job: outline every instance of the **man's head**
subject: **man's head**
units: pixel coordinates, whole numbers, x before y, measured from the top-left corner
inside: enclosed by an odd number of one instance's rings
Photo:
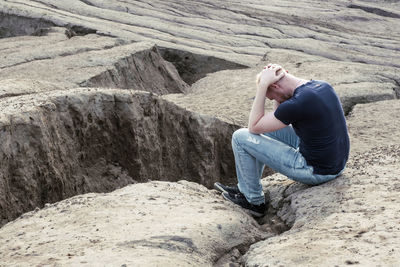
[[[289,75],[286,70],[282,67],[280,67],[276,74],[278,75],[282,73],[282,72],[286,72],[284,76],[281,79],[274,83],[269,86],[266,93],[266,97],[271,100],[275,100],[280,103],[284,102],[288,99],[293,95],[293,91],[291,91],[289,87],[288,78],[290,81],[292,75]],[[279,66],[275,64],[270,64],[264,68],[268,68],[271,66]],[[257,77],[257,86],[260,80],[260,73]]]

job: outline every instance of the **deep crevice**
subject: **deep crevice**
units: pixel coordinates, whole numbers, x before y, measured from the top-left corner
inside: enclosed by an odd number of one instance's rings
[[[400,14],[384,10],[380,8],[368,6],[355,4],[351,4],[347,7],[350,8],[359,9],[364,11],[370,13],[385,17],[396,18],[400,18]]]
[[[41,18],[35,19],[37,18],[30,18],[16,15],[12,15],[3,13],[0,13],[0,38],[14,37],[17,36],[32,35],[38,32],[43,28],[48,28],[56,26],[53,22]]]
[[[8,14],[0,12],[0,38],[5,38],[21,36],[43,36],[50,32],[52,27],[56,27],[57,25],[51,21],[40,18],[33,18],[16,15]],[[69,24],[61,26],[66,28],[66,35],[69,39],[74,36],[83,36],[89,34],[96,34],[97,30],[89,28],[84,26],[76,25],[71,25]]]
[[[96,34],[97,32],[97,30],[82,26],[76,25],[68,25],[64,26],[68,29],[66,32],[67,37],[70,38],[74,37],[75,36],[84,36],[90,34]]]
[[[230,61],[215,57],[192,53],[187,51],[169,48],[159,48],[161,55],[165,60],[170,62],[174,65],[182,79],[188,84],[191,85],[200,79],[205,77],[209,73],[217,72],[217,71],[229,69],[240,69],[249,68],[247,66]]]
[[[261,228],[266,234],[266,236],[257,240],[249,244],[241,244],[231,248],[230,250],[224,253],[214,262],[214,266],[218,267],[221,266],[244,266],[243,257],[248,251],[252,245],[283,233],[290,230],[294,224],[295,220],[295,212],[291,207],[291,195],[301,190],[304,190],[308,186],[297,183],[293,183],[289,185],[284,185],[280,184],[268,187],[266,191],[264,190],[266,202],[268,205],[267,211],[264,217],[256,219]]]
[[[152,92],[157,94],[186,93],[189,87],[181,78],[172,64],[164,60],[161,56],[157,47],[153,46],[151,49],[147,49],[134,53],[115,62],[112,67],[101,73],[92,77],[85,81],[80,83],[79,86],[84,87],[93,87],[116,88],[140,90]]]
[[[393,95],[389,95],[385,96],[378,96],[374,97],[368,96],[359,96],[355,97],[341,98],[342,105],[345,116],[348,116],[352,111],[357,104],[364,104],[377,102],[379,101],[390,100],[394,99]]]
[[[83,89],[83,92],[67,93],[52,97],[29,113],[29,117],[12,115],[9,122],[2,121],[0,132],[0,139],[11,141],[1,143],[0,163],[0,177],[4,186],[0,187],[0,226],[23,213],[72,196],[89,192],[108,192],[135,182],[146,182],[150,180],[177,181],[182,179],[199,183],[209,188],[217,181],[229,183],[234,175],[234,163],[233,154],[230,148],[230,137],[238,127],[213,118],[197,115],[148,93],[132,93],[121,89],[116,94],[114,89],[96,93],[99,90]],[[21,103],[29,102],[29,96],[20,96]]]
[[[400,99],[400,79],[393,79],[393,81],[394,81],[396,85],[393,89],[395,96],[396,99]]]

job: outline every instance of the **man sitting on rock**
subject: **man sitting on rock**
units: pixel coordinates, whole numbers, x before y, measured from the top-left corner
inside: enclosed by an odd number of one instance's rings
[[[266,210],[265,199],[260,179],[265,165],[295,181],[310,185],[317,185],[331,180],[340,175],[343,171],[349,155],[349,140],[345,118],[339,99],[334,90],[328,83],[321,81],[300,79],[286,72],[280,65],[270,64],[257,76],[257,91],[250,114],[248,128],[243,128],[233,132],[232,143],[235,159],[238,182],[237,186],[227,186],[215,182],[215,188],[221,192],[224,198],[250,211],[252,215],[259,217],[263,216]],[[274,101],[274,111],[266,114],[264,113],[265,97]]]

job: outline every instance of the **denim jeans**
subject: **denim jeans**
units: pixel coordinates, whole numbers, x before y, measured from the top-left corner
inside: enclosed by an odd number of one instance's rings
[[[235,158],[236,170],[239,190],[243,193],[248,201],[253,204],[258,205],[265,202],[261,182],[261,177],[265,165],[295,181],[310,185],[316,185],[326,182],[335,178],[343,172],[343,170],[337,174],[333,175],[327,175],[313,174],[313,166],[308,166],[306,160],[299,151],[299,146],[300,140],[291,126],[288,126],[284,128],[276,131],[263,134],[251,134],[246,127],[234,132],[232,139],[232,145]]]

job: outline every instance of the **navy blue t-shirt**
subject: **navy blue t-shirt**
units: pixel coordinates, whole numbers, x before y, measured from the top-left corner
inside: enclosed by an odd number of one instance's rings
[[[347,128],[344,113],[339,99],[331,85],[323,81],[318,81],[312,80],[295,89],[293,96],[289,99],[280,104],[274,114],[275,117],[287,125],[292,124],[293,128],[300,139],[300,143],[299,150],[306,160],[308,165],[313,166],[315,174],[337,174],[343,169],[348,159],[350,146]]]

